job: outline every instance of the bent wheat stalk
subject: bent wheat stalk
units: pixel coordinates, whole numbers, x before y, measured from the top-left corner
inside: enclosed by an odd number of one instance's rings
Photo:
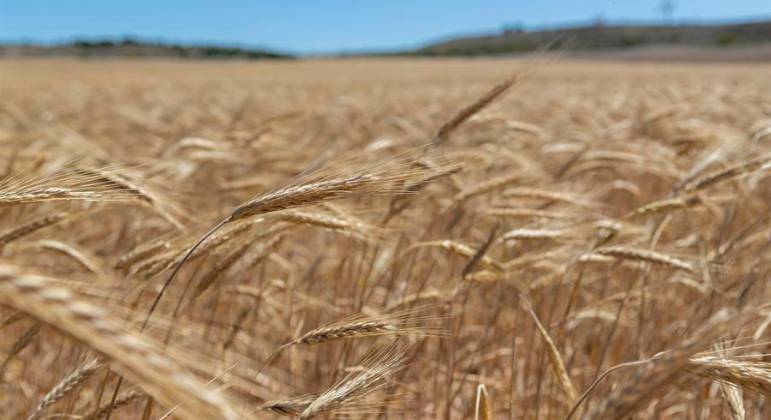
[[[156,308],[160,300],[182,266],[203,242],[225,225],[254,216],[268,214],[276,211],[289,209],[370,193],[374,194],[404,192],[404,182],[423,172],[415,167],[406,159],[388,161],[353,171],[347,175],[337,176],[321,176],[280,188],[254,198],[238,206],[226,217],[216,224],[185,252],[159,291],[148,312],[145,324]]]
[[[36,247],[57,252],[72,259],[88,271],[101,277],[102,278],[107,278],[106,270],[102,269],[102,264],[96,261],[96,257],[87,251],[63,242],[54,240],[40,240],[24,245],[31,248]]]
[[[546,347],[549,360],[558,383],[561,388],[567,403],[569,406],[575,403],[578,399],[578,395],[568,373],[563,360],[553,340],[541,322],[530,304],[527,300],[523,300],[523,305],[524,309],[531,317]]]

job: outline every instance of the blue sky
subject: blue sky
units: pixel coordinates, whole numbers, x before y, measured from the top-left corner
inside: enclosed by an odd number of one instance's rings
[[[172,42],[207,42],[271,48],[296,53],[328,53],[346,51],[411,47],[452,35],[497,31],[506,23],[520,23],[530,28],[586,21],[602,16],[606,21],[661,21],[657,0],[619,0],[613,1],[591,0],[490,1],[482,0],[380,0],[255,1],[237,0],[208,1],[188,0],[79,0],[0,0],[0,41],[27,40],[57,42],[79,38],[122,37],[127,36]],[[771,17],[771,0],[675,0],[674,19],[705,21]]]

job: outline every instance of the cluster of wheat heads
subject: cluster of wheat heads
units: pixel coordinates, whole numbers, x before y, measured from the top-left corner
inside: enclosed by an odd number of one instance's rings
[[[765,67],[642,65],[556,63],[531,69],[525,77],[510,78],[522,64],[508,61],[354,60],[267,64],[6,61],[0,86],[0,418],[443,418],[447,419],[766,418],[771,412],[767,399],[771,393],[771,291],[768,287],[771,243],[771,84]]]

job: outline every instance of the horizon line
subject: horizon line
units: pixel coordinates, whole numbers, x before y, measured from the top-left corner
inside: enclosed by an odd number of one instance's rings
[[[119,42],[132,41],[140,43],[167,46],[236,48],[246,51],[260,51],[298,57],[308,57],[365,54],[380,54],[410,51],[437,43],[449,41],[454,39],[490,36],[502,33],[508,27],[521,29],[523,33],[543,32],[574,29],[596,26],[600,23],[606,27],[629,26],[649,26],[653,27],[676,26],[724,26],[763,23],[771,22],[771,14],[711,19],[685,18],[668,20],[623,18],[604,20],[601,15],[594,18],[558,22],[531,26],[517,21],[500,23],[498,29],[456,32],[439,35],[422,41],[396,46],[376,46],[360,48],[350,48],[309,51],[298,51],[290,48],[285,49],[239,41],[198,40],[194,39],[183,40],[160,36],[129,34],[111,34],[91,36],[73,35],[48,39],[20,38],[0,39],[0,47],[23,46],[57,47],[70,45],[76,42],[98,42],[102,41]]]

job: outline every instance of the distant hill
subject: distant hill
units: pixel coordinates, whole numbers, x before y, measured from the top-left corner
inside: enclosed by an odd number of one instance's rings
[[[507,27],[498,33],[449,39],[429,44],[415,49],[383,53],[370,52],[344,53],[340,56],[500,56],[532,52],[547,46],[558,50],[568,57],[599,59],[670,61],[752,61],[771,62],[771,21],[719,25],[607,25],[600,23],[567,28],[531,31],[515,27]],[[102,57],[177,58],[206,59],[278,59],[295,58],[291,55],[262,49],[210,45],[187,45],[130,39],[117,40],[80,40],[56,45],[24,44],[0,44],[0,57],[57,57],[61,56],[95,58]]]
[[[411,55],[440,56],[501,55],[534,51],[554,42],[554,47],[570,51],[585,51],[631,49],[656,46],[701,47],[714,47],[718,48],[743,47],[771,42],[771,21],[721,25],[609,25],[597,24],[589,26],[537,31],[527,31],[514,28],[508,28],[497,34],[452,39],[430,44],[405,53]]]
[[[268,59],[293,58],[289,55],[258,49],[251,49],[210,45],[184,45],[148,42],[129,39],[119,41],[105,40],[82,40],[56,45],[16,44],[0,45],[0,57],[29,57],[40,56],[47,57],[64,56],[87,57],[137,57],[170,58],[219,59]]]

